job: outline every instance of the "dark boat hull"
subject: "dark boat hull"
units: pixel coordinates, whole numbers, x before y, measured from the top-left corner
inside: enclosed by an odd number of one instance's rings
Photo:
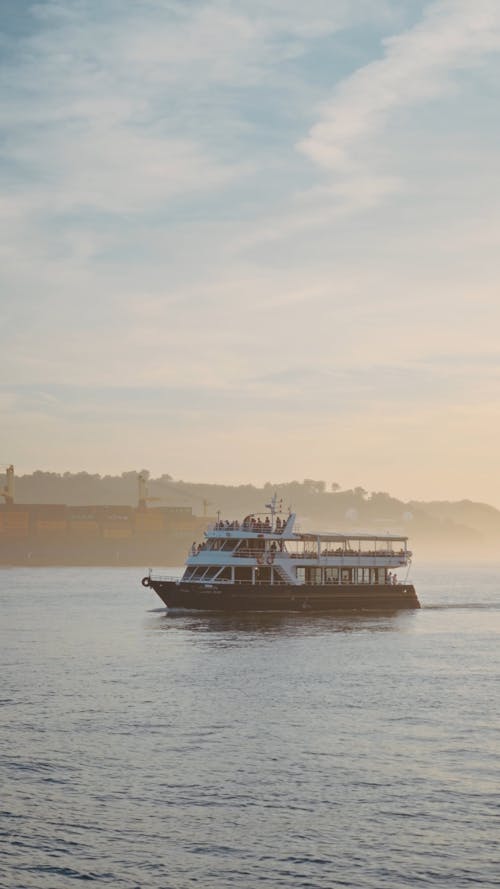
[[[378,611],[408,609],[419,609],[420,605],[413,584],[381,585],[303,585],[297,586],[262,584],[257,585],[229,584],[209,585],[157,580],[153,578],[144,578],[149,582],[144,584],[151,587],[169,609],[182,609],[227,612],[261,611]]]

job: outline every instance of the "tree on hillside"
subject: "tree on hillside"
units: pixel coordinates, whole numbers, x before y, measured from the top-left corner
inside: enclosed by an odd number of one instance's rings
[[[324,494],[326,487],[326,482],[319,480],[319,481],[308,478],[303,480],[303,486],[307,489],[309,493],[313,494]]]

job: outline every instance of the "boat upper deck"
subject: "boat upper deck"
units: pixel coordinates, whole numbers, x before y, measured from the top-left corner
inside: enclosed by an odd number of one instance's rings
[[[296,517],[295,513],[291,513],[281,521],[279,516],[275,520],[262,520],[254,515],[248,516],[241,522],[220,520],[205,531],[205,537],[209,540],[242,540],[263,539],[278,541],[297,541],[326,544],[337,544],[343,549],[360,549],[368,543],[373,544],[373,549],[377,551],[377,544],[383,544],[382,548],[386,550],[391,548],[393,544],[399,544],[400,549],[406,551],[408,536],[389,533],[381,534],[366,532],[357,532],[298,531],[294,530]]]

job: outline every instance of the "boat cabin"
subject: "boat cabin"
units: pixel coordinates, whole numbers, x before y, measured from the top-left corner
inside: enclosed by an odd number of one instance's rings
[[[365,533],[303,532],[295,529],[296,516],[293,512],[283,515],[277,511],[275,499],[268,506],[269,514],[250,514],[240,522],[220,519],[205,532],[205,541],[199,544],[193,543],[182,582],[207,583],[294,585],[384,585],[397,583],[396,569],[408,566],[411,560],[407,537],[389,534],[383,535]]]

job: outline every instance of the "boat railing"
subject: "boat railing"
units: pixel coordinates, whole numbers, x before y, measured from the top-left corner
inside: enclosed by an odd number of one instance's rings
[[[269,585],[276,586],[290,586],[290,581],[278,580],[275,579],[271,585],[269,580],[260,580],[256,579],[254,584],[251,580],[235,580],[233,581],[225,579],[226,580],[217,580],[209,582],[217,585],[222,584],[238,585],[253,586],[264,586],[269,587]]]
[[[262,525],[261,526],[257,525],[253,526],[245,524],[231,523],[227,526],[222,523],[209,525],[206,529],[208,533],[220,532],[230,534],[233,532],[242,532],[263,535],[268,535],[281,536],[284,532],[285,528],[284,524],[281,528],[271,528],[270,526]]]
[[[270,583],[269,580],[244,580],[214,579],[209,580],[205,579],[186,579],[183,583],[193,584],[208,587],[228,585],[245,586],[262,586],[269,587]],[[410,587],[404,582],[396,581],[391,583],[386,581],[372,580],[356,580],[357,585],[370,587],[387,586]],[[342,586],[346,584],[349,585],[348,581],[343,582],[336,578],[332,578],[321,583],[309,582],[313,586],[329,586],[333,585]],[[180,583],[182,578],[165,575],[154,575],[150,578],[155,581]],[[280,580],[274,579],[272,586],[302,586],[302,583],[294,583],[289,580]]]
[[[178,583],[182,579],[178,576],[157,574],[153,572],[150,572],[149,578],[155,581],[168,582],[173,582]]]
[[[410,558],[411,552],[394,552],[394,550],[348,550],[321,550],[320,559],[338,558],[343,559],[354,559],[395,558],[399,559],[404,558]],[[286,552],[281,554],[293,559],[318,559],[318,554],[316,550],[313,552]]]
[[[176,576],[151,574],[150,576],[151,580],[163,582],[172,582],[179,584],[182,579],[182,583],[197,584],[204,586],[234,585],[265,586],[269,586],[269,581],[262,580],[262,581],[256,579],[254,584],[251,580],[245,580],[215,579],[205,579],[201,578],[191,579],[183,579]],[[274,579],[272,586],[290,586],[290,581],[280,580]]]
[[[287,554],[278,550],[248,549],[240,550],[235,551],[231,554],[236,558],[250,558],[269,557],[270,555],[275,556],[283,556],[287,555]]]
[[[262,534],[270,534],[281,535],[290,524],[291,516],[288,515],[281,520],[278,516],[272,524],[269,519],[265,520],[253,517],[250,521],[249,519],[241,521],[235,520],[231,521],[227,520],[219,520],[207,526],[207,531],[212,532],[224,532],[241,531]],[[298,530],[299,526],[295,525],[295,530]]]
[[[242,548],[235,550],[212,550],[202,545],[191,550],[191,556],[206,552],[212,553],[216,552],[226,557],[244,559],[255,559],[261,557],[266,558],[270,556],[281,559],[303,559],[318,560],[318,550],[301,552],[297,551],[290,552],[284,549],[260,548]],[[398,559],[411,559],[411,552],[386,550],[368,551],[342,550],[321,550],[319,559],[336,558],[342,561],[357,559],[360,563],[367,559],[391,558]]]

